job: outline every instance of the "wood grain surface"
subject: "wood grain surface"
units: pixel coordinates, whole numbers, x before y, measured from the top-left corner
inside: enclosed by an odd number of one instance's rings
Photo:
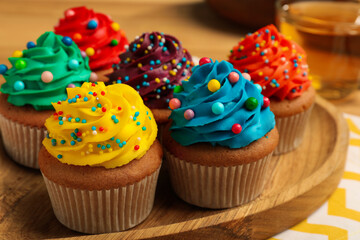
[[[304,141],[299,150],[273,159],[274,174],[270,176],[266,191],[255,201],[242,207],[226,210],[211,211],[194,207],[183,202],[174,195],[169,184],[166,171],[161,172],[154,210],[146,221],[137,227],[126,232],[101,235],[85,235],[74,232],[64,227],[56,220],[40,172],[22,167],[10,160],[0,146],[0,239],[31,239],[54,238],[95,239],[118,239],[128,236],[132,238],[150,238],[158,235],[157,239],[231,239],[265,238],[296,224],[315,210],[323,203],[335,188],[342,175],[348,141],[346,125],[337,109],[328,103],[318,98]],[[40,0],[29,1],[25,0],[15,0],[9,1],[1,0],[0,5],[0,63],[9,64],[7,60],[15,50],[24,49],[27,42],[36,40],[43,32],[51,30],[66,9],[74,6],[85,5],[101,12],[109,14],[125,31],[130,41],[136,36],[146,31],[161,31],[175,36],[181,40],[183,45],[195,56],[206,56],[216,59],[226,59],[229,51],[249,29],[245,29],[219,17],[201,0],[151,0],[104,0],[100,1]],[[334,102],[342,111],[360,115],[360,90],[347,98]],[[0,82],[4,80],[1,75]]]
[[[318,208],[330,195],[336,187],[342,176],[348,143],[348,132],[346,123],[337,109],[330,103],[318,98],[306,131],[304,141],[298,150],[293,152],[272,158],[271,166],[274,170],[272,174],[268,176],[268,181],[264,193],[253,202],[239,207],[223,210],[208,210],[189,205],[176,197],[171,188],[166,170],[162,169],[159,179],[153,211],[145,221],[136,227],[127,231],[116,233],[97,235],[85,235],[70,230],[60,224],[53,213],[48,195],[40,173],[20,166],[9,159],[0,147],[0,182],[2,187],[0,191],[1,202],[0,221],[0,239],[31,239],[54,238],[66,238],[90,240],[111,239],[146,239],[150,238],[167,239],[264,239],[284,230],[301,221]]]

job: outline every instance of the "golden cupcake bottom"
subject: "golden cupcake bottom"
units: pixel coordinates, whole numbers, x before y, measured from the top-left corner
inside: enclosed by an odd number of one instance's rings
[[[38,153],[42,145],[42,141],[45,137],[47,133],[46,129],[44,126],[45,119],[49,117],[54,112],[51,110],[37,111],[30,106],[25,106],[21,107],[15,106],[7,102],[7,94],[0,94],[0,128],[1,130],[3,143],[5,150],[12,160],[24,166],[36,169],[39,169],[38,162]]]
[[[168,127],[164,133],[165,155],[172,186],[177,195],[185,201],[189,203],[200,207],[216,209],[235,207],[244,204],[253,200],[263,192],[266,181],[271,173],[270,163],[272,154],[278,142],[278,133],[275,128],[264,137],[243,148],[237,149],[232,149],[218,146],[214,147],[207,143],[196,144],[189,146],[182,146],[172,139]]]
[[[278,129],[280,137],[279,143],[277,147],[274,152],[275,155],[278,155],[292,151],[299,147],[302,142],[308,120],[310,117],[311,113],[315,100],[315,90],[311,87],[306,91],[299,97],[292,100],[275,101],[271,101],[270,107],[273,112],[275,116],[276,125]]]
[[[105,233],[121,231],[134,227],[144,221],[151,211],[153,206],[157,180],[161,164],[162,150],[157,140],[143,157],[118,168],[108,169],[101,167],[77,166],[64,164],[49,154],[43,147],[39,154],[39,163],[50,198],[55,215],[60,222],[67,227],[73,230],[85,233]]]

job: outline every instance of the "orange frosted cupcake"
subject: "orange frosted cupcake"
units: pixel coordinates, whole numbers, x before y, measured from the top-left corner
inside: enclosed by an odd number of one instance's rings
[[[249,74],[252,81],[257,84],[261,85],[263,89],[262,94],[271,100],[270,107],[276,118],[276,123],[280,136],[280,142],[274,154],[286,153],[295,149],[301,144],[307,122],[311,112],[315,99],[315,91],[311,86],[308,74],[308,67],[304,50],[296,43],[287,39],[272,25],[269,25],[260,29],[253,34],[249,34],[232,49],[229,60],[237,70]]]
[[[45,125],[49,133],[39,154],[39,163],[49,194],[55,215],[60,222],[69,228],[83,233],[100,233],[120,231],[130,228],[140,223],[149,215],[153,205],[156,185],[162,157],[162,148],[156,139],[157,131],[157,126],[152,114],[135,90],[126,85],[118,84],[105,87],[104,82],[96,83],[84,83],[81,87],[68,89],[68,99],[60,104],[54,104],[56,113],[46,120]]]

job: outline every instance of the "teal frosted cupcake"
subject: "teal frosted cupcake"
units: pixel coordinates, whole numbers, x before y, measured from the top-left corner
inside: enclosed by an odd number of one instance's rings
[[[38,38],[36,44],[33,42],[27,42],[27,49],[20,51],[15,51],[13,56],[8,59],[12,67],[10,69],[4,64],[0,64],[0,72],[5,79],[5,83],[1,85],[0,104],[0,126],[2,133],[3,141],[6,151],[14,161],[26,166],[34,168],[38,168],[37,157],[42,141],[46,134],[46,130],[44,126],[45,119],[49,117],[53,112],[52,102],[56,102],[60,105],[62,100],[67,98],[66,88],[81,86],[82,83],[88,81],[92,75],[88,63],[88,58],[83,58],[79,49],[76,45],[70,38],[57,35],[52,32],[46,32]]]
[[[270,100],[261,94],[261,87],[252,83],[243,77],[241,73],[226,61],[214,62],[207,58],[201,58],[200,65],[193,68],[193,73],[189,80],[182,82],[182,86],[177,88],[174,94],[174,98],[170,100],[169,105],[172,110],[170,117],[172,121],[165,129],[163,135],[163,142],[173,188],[180,198],[191,204],[208,208],[225,208],[237,206],[253,200],[263,191],[266,177],[270,171],[269,165],[273,151],[278,143],[278,133],[275,127],[275,117],[269,108]]]

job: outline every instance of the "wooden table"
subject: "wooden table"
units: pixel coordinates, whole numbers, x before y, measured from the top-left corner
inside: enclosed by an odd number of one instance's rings
[[[130,41],[136,36],[144,32],[159,31],[176,36],[189,51],[192,55],[200,57],[205,56],[220,60],[226,59],[230,49],[236,44],[245,33],[250,32],[250,29],[245,29],[219,17],[201,0],[155,0],[151,1],[141,0],[117,0],[105,0],[99,1],[91,0],[86,5],[100,12],[106,13],[119,23]],[[0,63],[9,64],[7,60],[15,50],[21,50],[25,48],[28,41],[35,41],[43,32],[53,30],[53,27],[63,15],[64,10],[70,7],[84,5],[83,1],[57,0],[50,1],[42,0],[31,1],[23,0],[14,0],[10,1],[0,1],[0,20],[1,24],[0,37]],[[347,98],[333,102],[340,110],[360,116],[360,91],[356,91]],[[28,191],[32,188],[37,189],[37,184],[43,184],[39,181],[28,187],[14,186],[14,188],[24,188],[24,191]],[[0,196],[0,204],[6,201],[6,196]],[[72,235],[66,232],[59,236],[67,236]],[[0,221],[3,216],[0,205]],[[28,175],[38,175],[31,171]],[[27,179],[33,176],[20,176]],[[13,179],[14,184],[20,179]],[[20,170],[20,174],[26,170]],[[16,199],[20,196],[12,196]],[[2,76],[0,81],[4,81]]]

